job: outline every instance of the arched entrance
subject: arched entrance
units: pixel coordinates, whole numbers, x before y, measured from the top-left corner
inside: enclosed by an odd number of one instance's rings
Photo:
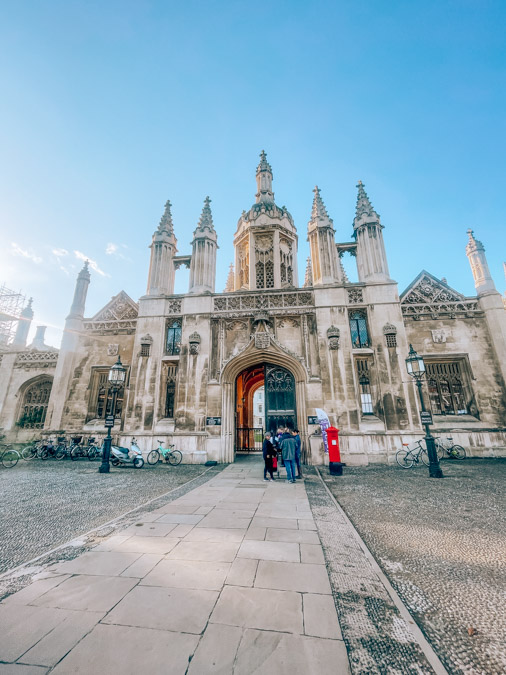
[[[266,363],[251,366],[242,371],[236,378],[236,418],[235,451],[240,452],[261,451],[263,435],[267,430],[273,433],[280,427],[296,427],[297,423],[295,379],[292,373],[282,366]],[[261,410],[254,410],[255,393],[264,388],[263,404]]]
[[[244,351],[228,361],[222,370],[220,380],[222,399],[222,435],[223,461],[233,462],[235,454],[237,419],[237,381],[242,372],[250,369],[261,368],[265,379],[265,364],[280,367],[293,376],[294,388],[294,419],[300,431],[302,442],[307,446],[306,384],[308,380],[308,373],[301,361],[283,350],[271,341],[269,347],[264,349],[256,347],[253,340]],[[250,391],[254,397],[255,388],[252,384]],[[257,378],[257,387],[262,386]],[[276,411],[275,406],[271,406],[271,410]],[[278,425],[276,420],[274,426]]]

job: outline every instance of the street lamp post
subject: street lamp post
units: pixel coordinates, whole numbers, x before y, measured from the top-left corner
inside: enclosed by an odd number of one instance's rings
[[[121,362],[119,355],[118,360],[110,369],[108,377],[112,394],[111,405],[111,414],[106,415],[105,424],[107,428],[107,434],[103,444],[102,462],[98,470],[100,473],[110,473],[110,454],[112,441],[111,434],[111,429],[114,425],[115,417],[115,411],[117,394],[125,382],[126,371]]]
[[[422,390],[422,380],[425,374],[425,366],[423,358],[418,355],[410,343],[410,350],[406,362],[408,374],[414,378],[418,391],[422,413],[427,412],[424,404],[424,400]],[[436,450],[434,437],[431,435],[429,423],[423,423],[426,433],[425,438],[429,463],[429,476],[435,478],[439,478],[443,477]]]

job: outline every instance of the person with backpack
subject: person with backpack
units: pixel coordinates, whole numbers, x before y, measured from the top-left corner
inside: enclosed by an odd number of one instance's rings
[[[295,483],[295,468],[296,442],[294,436],[287,431],[287,432],[282,435],[280,443],[281,450],[283,459],[287,474],[287,482],[291,483]]]

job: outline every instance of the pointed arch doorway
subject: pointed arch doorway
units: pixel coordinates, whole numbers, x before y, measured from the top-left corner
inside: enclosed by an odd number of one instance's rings
[[[263,436],[266,431],[273,433],[280,427],[290,426],[294,429],[297,425],[296,386],[294,375],[284,367],[268,363],[262,363],[247,367],[236,376],[236,409],[235,452],[248,452],[261,451]],[[263,388],[263,398],[259,398]]]

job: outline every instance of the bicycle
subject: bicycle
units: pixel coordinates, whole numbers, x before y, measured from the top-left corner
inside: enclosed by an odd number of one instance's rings
[[[20,453],[16,450],[10,445],[1,443],[1,445],[4,449],[0,451],[0,460],[2,464],[5,468],[13,468],[18,462],[20,458]]]
[[[174,444],[170,444],[168,448],[163,448],[163,442],[158,439],[159,447],[151,451],[147,456],[147,460],[148,464],[153,465],[157,464],[162,458],[165,462],[175,466],[179,465],[182,460],[182,453],[178,450],[174,449]]]
[[[91,436],[88,440],[87,455],[90,462],[101,457],[102,456],[103,446],[97,446],[95,442],[95,438]]]
[[[71,439],[71,443],[69,448],[69,452],[71,460],[75,461],[81,457],[87,457],[87,450],[82,444],[82,436],[77,436],[72,438]]]
[[[62,460],[66,454],[65,449],[60,445],[56,445],[49,439],[45,444],[40,451],[40,457],[43,461],[49,458],[49,457],[53,457],[58,460]]]
[[[25,447],[21,452],[22,457],[25,461],[29,461],[38,457],[38,454],[41,450],[45,441],[39,440],[34,442],[30,445]]]
[[[435,438],[436,448],[439,460],[447,457],[451,459],[463,460],[466,456],[466,450],[461,446],[453,443],[453,438],[448,436],[445,440],[440,437]]]
[[[415,462],[417,464],[421,461],[425,466],[429,466],[429,459],[426,448],[424,448],[422,439],[415,442],[416,447],[409,449],[409,444],[403,442],[403,448],[397,451],[396,456],[396,460],[399,466],[406,469],[412,467]]]

